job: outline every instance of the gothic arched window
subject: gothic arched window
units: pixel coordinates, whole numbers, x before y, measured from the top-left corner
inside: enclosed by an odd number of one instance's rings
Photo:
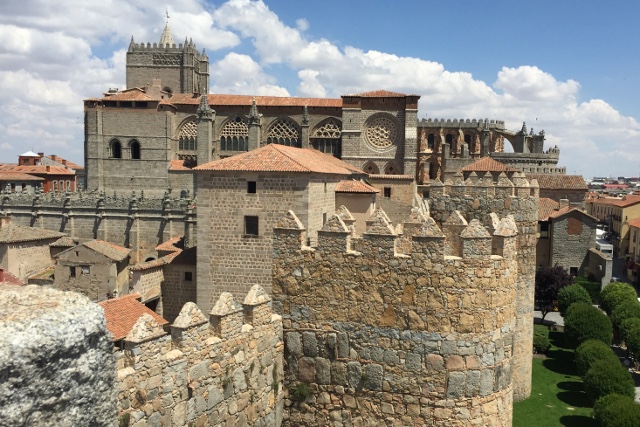
[[[366,163],[365,164],[362,169],[365,172],[370,175],[375,174],[379,174],[379,169],[376,164],[370,161]]]
[[[220,149],[226,151],[248,151],[248,126],[245,120],[238,115],[235,119],[227,121],[221,130],[220,135]]]
[[[324,153],[331,154],[338,158],[341,157],[341,124],[337,119],[330,118],[320,123],[315,129],[314,129],[310,138],[312,146],[316,149]]]
[[[185,123],[182,127],[179,134],[179,151],[193,151],[197,150],[197,127],[196,122],[192,120],[192,121]]]
[[[280,118],[272,125],[267,135],[266,142],[269,144],[274,143],[288,146],[301,147],[300,133],[297,124],[292,120],[288,118]]]

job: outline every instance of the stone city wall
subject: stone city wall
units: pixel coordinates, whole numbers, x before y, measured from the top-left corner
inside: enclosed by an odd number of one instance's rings
[[[514,399],[518,401],[527,398],[531,392],[531,381],[534,297],[539,188],[536,180],[528,182],[521,173],[515,173],[510,181],[503,172],[495,183],[489,178],[479,179],[474,172],[465,181],[461,174],[456,174],[453,180],[447,180],[444,184],[438,180],[432,180],[429,186],[421,187],[429,204],[431,216],[440,223],[446,220],[452,211],[459,210],[467,220],[478,219],[489,228],[493,227],[490,213],[494,212],[500,215],[513,215],[518,228],[517,246],[518,274],[517,309],[516,331],[514,346],[514,368],[513,375]]]
[[[191,302],[186,304],[171,327],[171,334],[167,335],[151,316],[146,315],[140,318],[124,341],[124,351],[117,352],[118,404],[121,419],[129,418],[130,426],[257,426],[264,427],[279,426],[282,415],[283,394],[282,379],[283,359],[282,323],[280,316],[272,314],[271,299],[260,286],[255,285],[248,293],[242,305],[238,304],[229,293],[224,293],[213,308],[209,319]]]
[[[402,226],[406,236],[399,236],[382,210],[377,210],[368,223],[362,238],[353,238],[353,229],[342,220],[351,216],[342,208],[318,233],[318,247],[304,246],[305,230],[293,212],[279,222],[274,232],[273,292],[275,310],[282,313],[285,337],[285,387],[288,391],[283,422],[285,426],[351,425],[356,426],[426,425],[445,426],[481,425],[510,426],[512,417],[512,347],[516,316],[516,225],[512,217],[505,217],[496,225],[493,236],[476,220],[469,224],[456,212],[442,227],[444,231],[465,224],[457,241],[448,240],[432,218],[426,217],[416,209]]]
[[[144,261],[148,257],[158,256],[155,249],[157,245],[173,237],[185,234],[185,223],[194,213],[188,211],[188,206],[193,202],[188,199],[172,199],[167,195],[163,198],[153,199],[145,198],[144,193],[134,194],[129,196],[115,195],[108,196],[102,193],[75,192],[77,193],[38,193],[34,194],[12,193],[0,193],[0,214],[10,216],[13,222],[19,225],[37,227],[64,232],[75,238],[86,239],[100,239],[128,248],[132,248],[131,259],[133,263]]]

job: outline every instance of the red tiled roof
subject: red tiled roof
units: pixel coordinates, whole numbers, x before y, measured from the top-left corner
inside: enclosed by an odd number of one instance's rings
[[[193,169],[184,165],[185,160],[171,160],[170,163],[169,170],[174,171],[190,171]]]
[[[170,260],[170,264],[175,265],[196,265],[196,261],[197,249],[196,247],[192,247],[184,250],[176,254],[176,256]]]
[[[0,164],[0,171],[7,172],[20,172],[30,174],[62,175],[75,175],[74,172],[69,170],[64,167],[60,166],[50,166],[42,165],[30,166],[26,165],[4,164]]]
[[[587,191],[588,187],[584,179],[581,175],[558,175],[536,174],[532,174],[526,173],[526,178],[530,181],[536,179],[541,190],[542,189],[577,189]]]
[[[548,198],[539,198],[539,220],[544,221],[548,220],[550,214],[559,208],[559,203],[552,199]]]
[[[633,218],[635,219],[631,219],[628,223],[629,226],[633,227],[640,228],[640,218]]]
[[[68,236],[63,236],[54,242],[49,244],[50,247],[72,247],[77,246],[78,242],[72,238]]]
[[[161,325],[167,325],[169,322],[138,301],[140,294],[131,294],[120,297],[97,302],[103,308],[107,324],[107,329],[113,334],[113,341],[117,341],[126,337],[140,317],[145,314],[149,314]]]
[[[484,157],[460,169],[461,171],[465,171],[486,172],[517,172],[518,170],[493,159],[490,157]]]
[[[182,252],[181,250],[177,250],[177,251],[156,259],[140,263],[129,267],[130,271],[141,271],[159,267],[163,266],[170,263],[174,258]]]
[[[567,206],[553,212],[549,215],[549,219],[555,219],[560,217],[571,212],[576,211],[583,215],[587,216],[597,221],[597,218],[594,217],[588,214],[579,208],[575,207]]]
[[[9,172],[0,171],[0,180],[3,181],[43,181],[44,178],[31,175],[21,172],[13,172],[9,171]]]
[[[145,93],[143,89],[137,88],[132,88],[124,91],[112,94],[106,93],[103,99],[101,100],[106,101],[153,101],[154,99]]]
[[[364,172],[345,162],[332,156],[313,149],[304,149],[274,144],[269,144],[260,148],[226,158],[214,161],[195,167],[194,170],[221,171],[245,171],[268,172],[312,172],[345,175]]]
[[[63,164],[68,167],[75,170],[84,170],[84,167],[56,155],[52,154],[53,155],[45,156],[45,157],[55,162]]]
[[[361,181],[353,180],[341,180],[337,185],[335,191],[337,193],[360,193],[375,194],[381,191]]]
[[[55,231],[40,228],[23,226],[11,223],[1,226],[0,229],[0,243],[16,243],[21,242],[42,240],[57,239],[65,235],[65,234]]]
[[[25,282],[20,279],[12,274],[8,271],[4,269],[0,268],[0,283],[5,284],[21,286],[25,286]]]
[[[181,236],[176,236],[167,241],[160,244],[155,247],[156,251],[164,251],[173,252],[178,251],[183,249],[184,245],[183,237],[185,236],[179,235]]]
[[[419,96],[417,95],[409,95],[401,93],[384,90],[375,90],[377,91],[372,91],[360,93],[355,94],[343,95],[343,97],[352,97],[375,98],[380,98],[384,97],[386,98],[397,97],[401,97],[403,98],[409,96]]]
[[[628,195],[621,198],[609,198],[591,199],[590,202],[596,204],[607,205],[619,207],[626,207],[640,203],[640,195]]]
[[[83,243],[83,245],[113,260],[118,262],[122,260],[128,256],[131,250],[108,242],[101,240],[96,239]]]
[[[251,106],[254,99],[258,108],[263,107],[279,106],[294,107],[331,107],[342,108],[342,99],[324,98],[308,98],[286,97],[264,96],[237,95],[225,94],[207,94],[207,100],[209,105],[215,109],[216,106]],[[174,94],[167,102],[174,105],[187,104],[199,104],[200,97],[194,97],[190,94]]]

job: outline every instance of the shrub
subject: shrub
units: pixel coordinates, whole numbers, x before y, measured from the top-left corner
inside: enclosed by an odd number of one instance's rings
[[[626,342],[631,330],[636,329],[640,329],[640,318],[634,318],[629,318],[622,321],[619,327],[620,338]]]
[[[557,295],[558,307],[560,314],[564,317],[569,306],[574,303],[580,302],[588,304],[592,304],[591,298],[589,294],[581,285],[577,284],[573,284],[559,290]]]
[[[535,354],[545,353],[548,351],[551,345],[548,335],[549,335],[549,331],[547,327],[542,325],[534,325],[533,346],[533,350]]]
[[[600,293],[602,289],[601,283],[597,281],[593,281],[592,279],[582,276],[577,276],[573,278],[573,284],[578,284],[587,290],[592,300],[592,304],[600,304]]]
[[[575,351],[574,356],[578,375],[582,377],[588,371],[592,364],[599,360],[604,360],[612,364],[620,363],[618,358],[610,346],[599,340],[590,339],[579,345]]]
[[[617,394],[609,394],[598,399],[595,403],[593,411],[593,415],[601,427],[636,427],[640,426],[640,405],[636,404],[633,399],[628,396]]]
[[[570,306],[564,320],[565,325],[564,329],[564,333],[566,344],[574,348],[583,342],[590,339],[597,339],[602,341],[607,344],[611,344],[612,336],[612,325],[610,320],[603,312],[589,304],[581,303],[575,303]]]
[[[594,401],[601,397],[614,393],[629,397],[633,399],[635,396],[635,387],[634,382],[628,370],[619,363],[611,363],[605,360],[600,360],[593,363],[584,376],[583,380],[583,384],[585,391],[590,398]]]
[[[626,300],[622,302],[613,309],[611,313],[611,320],[613,325],[616,330],[619,330],[622,323],[624,321],[631,318],[640,318],[640,302],[635,298],[632,300]]]
[[[602,290],[600,295],[601,299],[601,307],[609,316],[615,308],[623,302],[633,300],[637,300],[637,294],[634,288],[629,284],[622,282],[613,282],[608,285]]]

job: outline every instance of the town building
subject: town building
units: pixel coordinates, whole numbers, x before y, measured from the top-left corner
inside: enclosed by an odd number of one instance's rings
[[[614,255],[617,257],[623,257],[629,253],[629,221],[640,217],[640,194],[632,194],[619,197],[597,197],[587,199],[585,203],[587,212],[598,219],[602,224],[607,226],[611,241],[614,246]]]

